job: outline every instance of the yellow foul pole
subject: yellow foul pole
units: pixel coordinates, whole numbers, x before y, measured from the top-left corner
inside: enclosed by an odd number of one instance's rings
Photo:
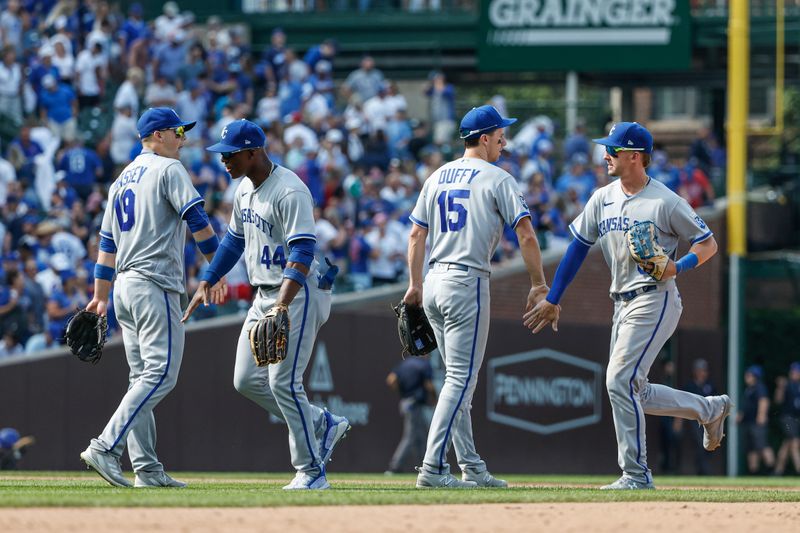
[[[749,59],[750,53],[749,30],[749,0],[730,0],[728,34],[727,171],[726,175],[728,206],[727,216],[728,230],[728,252],[730,261],[729,282],[728,365],[728,390],[734,405],[739,405],[740,366],[743,341],[743,316],[742,259],[746,252],[746,175],[747,153],[747,121],[749,113]],[[728,420],[727,460],[728,476],[737,476],[739,459],[737,426]]]

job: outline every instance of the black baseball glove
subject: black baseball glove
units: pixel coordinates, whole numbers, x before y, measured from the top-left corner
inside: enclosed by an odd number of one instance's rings
[[[416,356],[423,356],[428,354],[438,347],[433,330],[421,306],[407,304],[401,301],[397,306],[392,306],[398,318],[398,333],[404,352]]]
[[[255,323],[249,332],[249,337],[252,355],[257,366],[261,367],[279,363],[287,358],[288,343],[290,328],[290,321],[287,305],[276,304],[268,311],[264,317]]]
[[[100,360],[108,329],[106,317],[90,311],[83,309],[71,317],[66,326],[64,334],[65,342],[73,354],[82,361],[95,364]]]

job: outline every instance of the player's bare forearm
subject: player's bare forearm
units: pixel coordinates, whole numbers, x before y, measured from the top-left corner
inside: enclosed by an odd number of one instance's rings
[[[293,280],[286,278],[284,278],[277,298],[275,304],[288,306],[293,300],[302,287],[303,286]],[[293,262],[288,262],[285,268],[292,268],[301,272],[304,276],[308,276],[309,268],[301,263]]]
[[[409,236],[408,255],[409,277],[409,287],[403,299],[406,304],[422,305],[423,266],[425,255],[425,244],[429,230],[414,224]]]
[[[519,242],[521,254],[525,263],[531,282],[532,289],[536,289],[536,292],[543,292],[545,297],[548,291],[543,270],[541,252],[537,237],[531,223],[530,219],[526,217],[519,221],[515,228],[515,232]]]

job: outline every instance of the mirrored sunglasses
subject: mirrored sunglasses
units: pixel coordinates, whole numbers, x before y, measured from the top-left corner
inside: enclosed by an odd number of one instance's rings
[[[618,152],[629,151],[643,151],[643,148],[632,148],[618,147],[606,146],[606,150],[607,154],[614,158],[618,157]]]

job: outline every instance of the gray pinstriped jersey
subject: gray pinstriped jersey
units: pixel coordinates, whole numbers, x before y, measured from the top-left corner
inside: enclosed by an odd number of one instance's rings
[[[283,273],[289,254],[288,244],[297,239],[316,239],[313,212],[313,200],[307,187],[296,174],[285,168],[276,165],[270,176],[255,190],[250,179],[243,179],[236,191],[231,221],[228,231],[237,237],[246,239],[244,255],[250,283],[254,285],[278,285],[282,283]],[[318,268],[315,260],[311,266],[309,276]]]
[[[120,272],[131,270],[137,272],[151,280],[165,291],[184,293],[184,262],[185,224],[181,216],[192,206],[203,202],[193,185],[187,172],[178,160],[157,155],[151,152],[143,152],[125,168],[110,188],[107,205],[101,226],[100,236],[112,239],[116,246],[116,269]]]
[[[658,242],[674,260],[680,238],[693,244],[711,237],[712,233],[701,218],[694,212],[687,202],[657,180],[649,179],[643,190],[632,196],[625,195],[618,179],[593,193],[584,210],[570,225],[570,230],[577,239],[587,245],[599,244],[610,269],[612,277],[610,292],[624,292],[655,283],[651,277],[642,271],[630,256],[625,232],[632,224],[642,221],[652,221],[656,225]],[[661,283],[669,281],[664,279]]]
[[[520,194],[514,178],[504,170],[478,158],[462,158],[442,166],[426,180],[410,219],[416,224],[427,229],[429,242],[431,246],[430,261],[461,264],[489,272],[491,257],[501,237],[504,223],[514,227],[524,216],[530,216],[528,207]]]

